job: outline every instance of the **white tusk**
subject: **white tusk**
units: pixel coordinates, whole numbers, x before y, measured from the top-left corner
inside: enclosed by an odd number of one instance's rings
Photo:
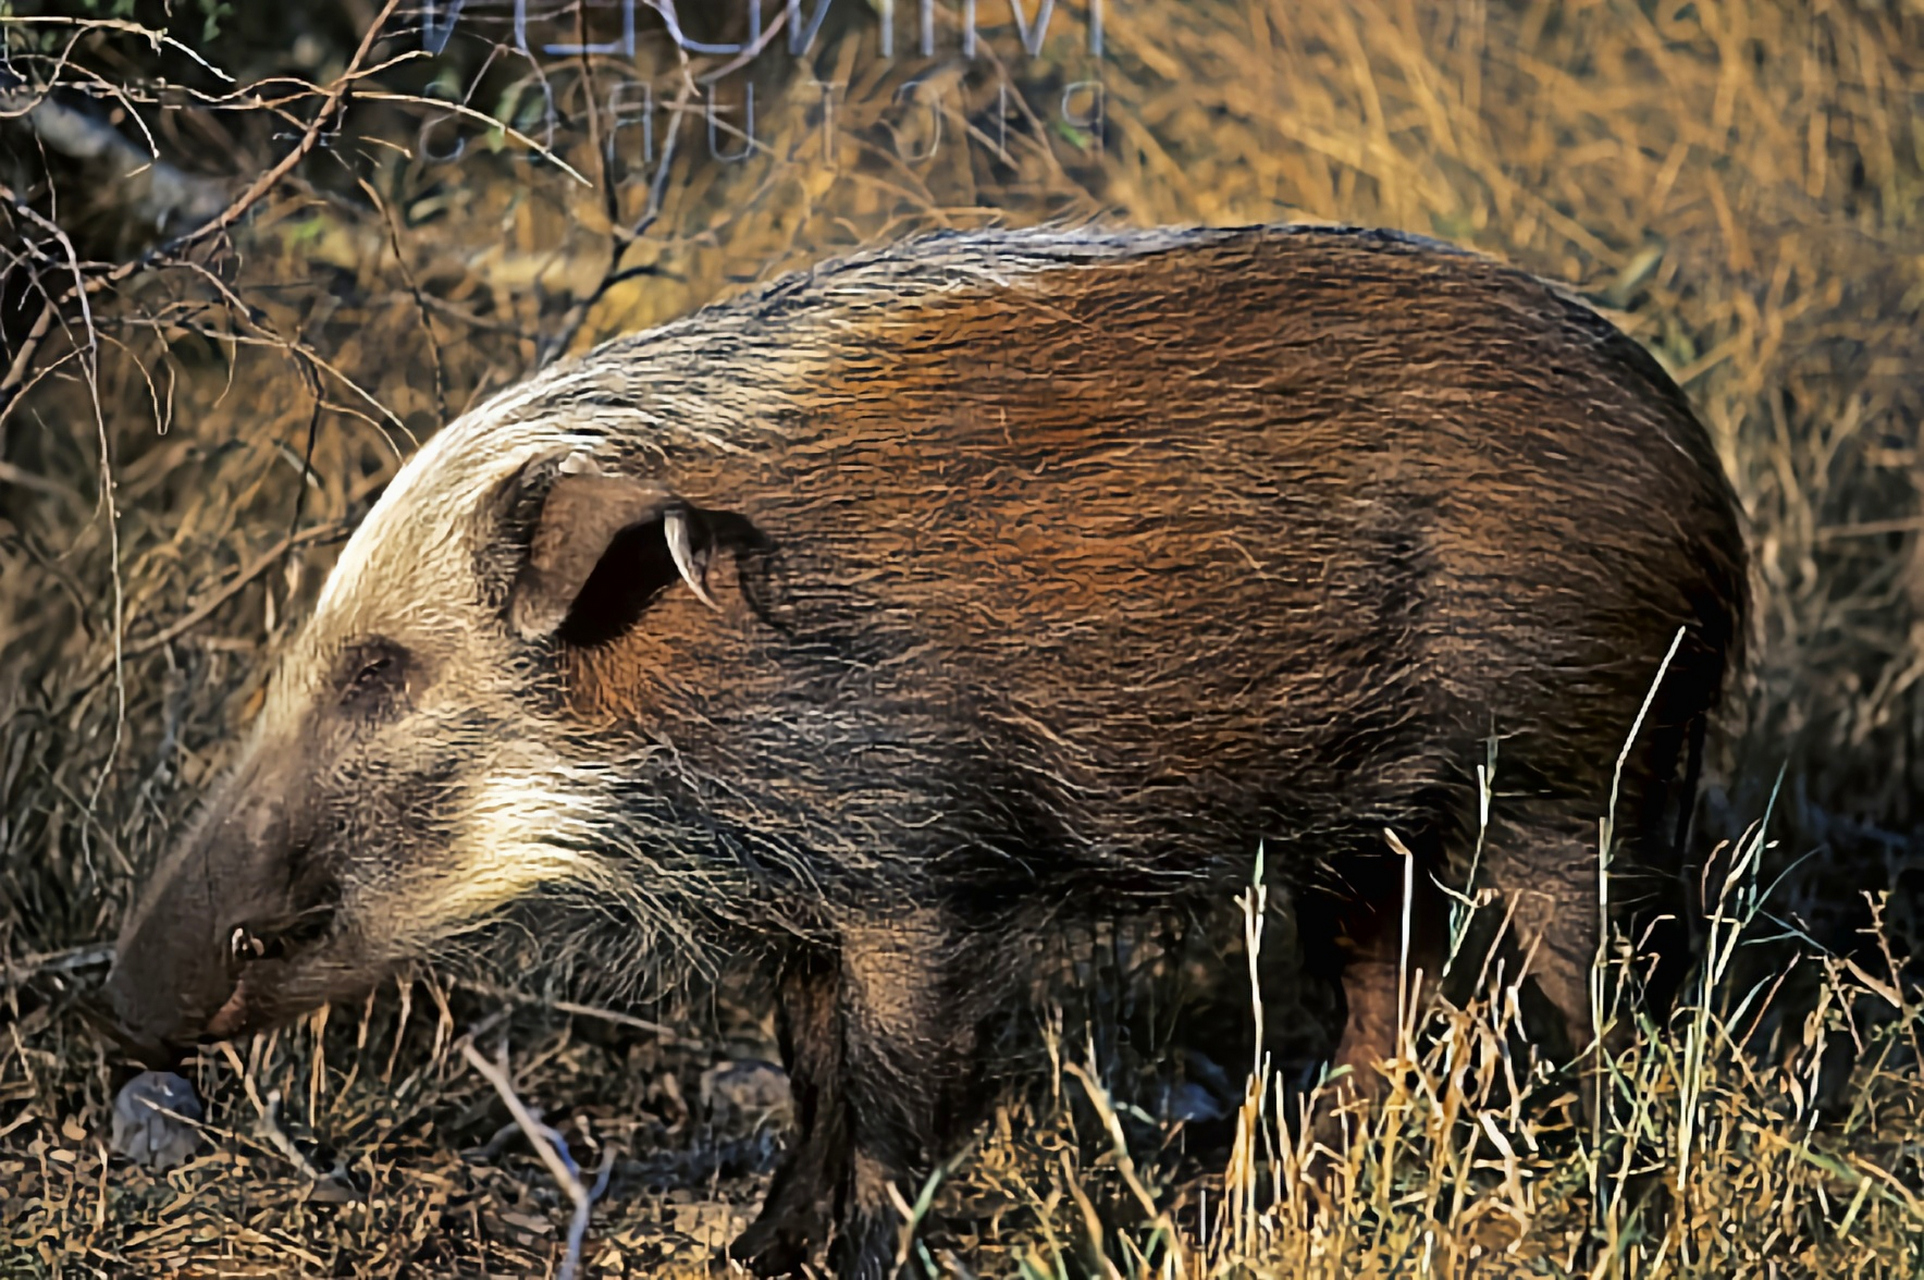
[[[691,540],[686,512],[671,510],[663,516],[664,535],[671,558],[679,574],[701,601],[713,609],[720,611],[720,606],[704,587],[702,566],[697,562]]]

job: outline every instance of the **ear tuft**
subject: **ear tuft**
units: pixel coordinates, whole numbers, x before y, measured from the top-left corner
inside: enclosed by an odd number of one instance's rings
[[[677,573],[703,603],[719,612],[721,607],[706,589],[705,578],[708,551],[706,546],[697,547],[690,532],[691,513],[681,508],[673,508],[663,513],[662,522],[665,543]]]

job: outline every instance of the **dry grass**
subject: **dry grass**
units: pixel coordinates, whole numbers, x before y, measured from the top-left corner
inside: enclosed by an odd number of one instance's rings
[[[1321,218],[1399,226],[1467,243],[1578,285],[1670,366],[1709,424],[1751,520],[1761,599],[1759,657],[1742,699],[1750,725],[1709,805],[1729,873],[1719,975],[1662,1030],[1635,1021],[1602,1134],[1573,1132],[1531,1087],[1500,981],[1413,1039],[1363,1142],[1332,1161],[1323,1197],[1302,1187],[1303,1147],[1279,1121],[1276,1076],[1252,1075],[1238,1124],[1169,1124],[1170,1056],[1141,1051],[1068,1021],[1044,1084],[1011,1104],[938,1189],[913,1259],[940,1274],[1917,1275],[1924,1219],[1917,986],[1902,957],[1918,940],[1924,590],[1918,428],[1923,366],[1924,14],[1915,5],[1727,0],[1454,4],[1139,0],[1107,6],[1105,146],[1054,122],[1062,82],[1088,74],[1077,10],[1059,13],[1046,64],[1025,60],[999,3],[979,61],[878,59],[852,36],[824,44],[818,79],[844,85],[825,162],[819,92],[772,55],[757,73],[757,157],[717,165],[691,126],[648,229],[618,261],[652,269],[578,308],[608,275],[611,227],[649,211],[651,174],[634,165],[607,175],[580,129],[557,136],[585,186],[477,129],[458,165],[420,160],[417,106],[350,99],[347,127],[184,263],[121,276],[90,295],[91,334],[67,307],[0,423],[0,943],[8,1024],[0,1033],[0,1270],[8,1274],[540,1274],[554,1266],[569,1207],[524,1143],[489,1145],[507,1114],[457,1048],[507,1035],[517,1086],[592,1168],[612,1148],[616,1180],[592,1219],[588,1274],[647,1274],[698,1261],[755,1200],[771,1141],[749,1116],[716,1128],[699,1081],[718,1060],[768,1054],[767,1028],[726,1004],[677,1021],[700,1042],[500,1002],[419,982],[360,1009],[201,1057],[210,1135],[194,1162],[161,1177],[104,1162],[117,1062],[77,1013],[135,879],[244,721],[263,663],[412,439],[533,366],[546,347],[658,321],[823,252],[923,227],[1103,215],[1133,223]],[[290,145],[286,117],[134,105],[170,158],[245,184]],[[293,18],[279,62],[212,44],[243,85],[291,70],[325,90],[375,11],[344,4],[340,33]],[[126,260],[135,250],[32,180],[41,155],[8,133],[7,180],[22,202],[65,219],[80,259]],[[81,35],[60,74],[130,84],[146,43],[124,30]],[[474,105],[536,131],[538,91],[507,58],[480,80]],[[392,66],[378,84],[413,93],[444,69],[465,89],[481,55],[459,42],[441,63]],[[1043,124],[1017,119],[996,156],[997,58]],[[896,91],[921,74],[944,119],[937,137]],[[74,32],[13,24],[13,46],[59,55]],[[562,109],[579,112],[579,66],[548,67]],[[320,97],[280,83],[278,107],[306,121]],[[13,211],[7,247],[53,242]],[[677,72],[659,52],[640,57],[672,99]],[[1753,832],[1784,769],[1766,846]],[[1243,1059],[1207,1043],[1196,1054],[1240,1073]],[[1271,1029],[1301,1016],[1269,991]]]

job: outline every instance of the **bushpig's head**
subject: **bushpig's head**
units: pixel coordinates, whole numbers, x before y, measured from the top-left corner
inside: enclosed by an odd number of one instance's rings
[[[525,420],[505,427],[450,426],[403,470],[344,550],[309,620],[269,677],[261,710],[237,762],[160,865],[123,927],[108,995],[125,1038],[152,1057],[197,1039],[237,1035],[369,988],[398,963],[469,934],[517,900],[551,886],[595,887],[611,878],[601,856],[611,837],[610,788],[554,697],[555,652],[577,631],[627,624],[654,593],[707,598],[702,579],[713,530],[671,492],[595,460],[596,438]]]

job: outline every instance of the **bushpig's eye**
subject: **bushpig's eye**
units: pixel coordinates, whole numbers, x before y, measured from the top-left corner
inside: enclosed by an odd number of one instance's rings
[[[359,648],[349,654],[343,665],[342,702],[346,703],[397,687],[402,678],[405,654],[395,646],[384,642],[376,642]]]
[[[393,663],[392,658],[384,655],[364,665],[352,681],[352,688],[364,688],[374,683]]]

